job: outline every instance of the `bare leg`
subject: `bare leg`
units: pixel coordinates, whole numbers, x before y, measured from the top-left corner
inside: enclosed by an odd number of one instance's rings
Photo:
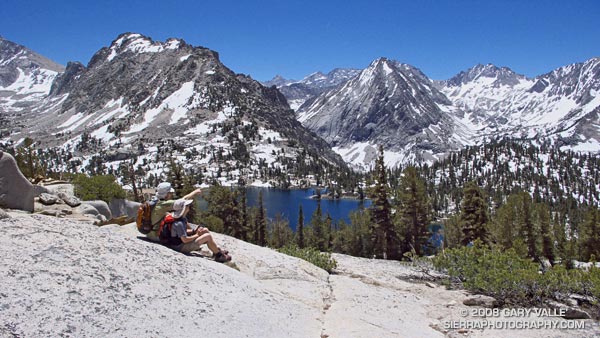
[[[215,254],[220,251],[219,250],[219,249],[215,242],[210,233],[207,233],[202,235],[195,240],[196,243],[200,245],[205,244],[207,244],[210,250]]]

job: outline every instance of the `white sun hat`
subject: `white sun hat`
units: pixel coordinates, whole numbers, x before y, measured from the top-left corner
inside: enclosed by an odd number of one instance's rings
[[[193,200],[181,199],[177,199],[179,200],[176,200],[173,206],[173,211],[174,209],[173,216],[175,218],[181,218],[183,215],[185,211],[185,207],[193,203]]]

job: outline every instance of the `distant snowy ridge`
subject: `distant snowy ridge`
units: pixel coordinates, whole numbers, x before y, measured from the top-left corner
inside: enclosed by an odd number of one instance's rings
[[[41,100],[49,93],[53,82],[60,72],[64,71],[64,67],[30,50],[25,47],[4,39],[0,36],[0,113],[7,114],[14,114],[19,113],[27,109]]]
[[[378,145],[384,145],[389,166],[425,161],[431,162],[467,145],[479,144],[508,137],[516,139],[548,139],[559,144],[562,148],[580,151],[600,151],[600,137],[598,115],[600,111],[600,58],[594,58],[582,63],[569,65],[532,79],[516,73],[509,68],[490,65],[478,65],[445,81],[433,81],[412,66],[383,58],[374,61],[355,78],[306,101],[297,111],[299,121],[324,138],[347,162],[364,169],[372,167]]]
[[[311,98],[316,96],[323,92],[336,87],[342,84],[357,75],[361,71],[357,69],[352,69],[336,68],[326,74],[319,72],[312,73],[300,81],[288,80],[277,74],[272,80],[262,83],[267,86],[276,86],[286,98],[291,108],[296,111],[305,102]]]
[[[499,68],[491,65],[483,66],[479,65],[449,80],[437,83],[441,91],[457,106],[464,110],[472,123],[477,126],[478,137],[482,139],[496,138],[506,136],[532,139],[548,137],[574,150],[579,149],[579,144],[587,144],[586,149],[596,152],[600,150],[600,135],[597,128],[598,123],[597,110],[600,105],[600,58],[594,58],[584,62],[566,66],[532,79],[514,73],[507,68]]]

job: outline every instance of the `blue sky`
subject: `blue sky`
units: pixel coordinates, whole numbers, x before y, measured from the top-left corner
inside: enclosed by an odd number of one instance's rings
[[[326,72],[337,67],[365,68],[373,59],[383,56],[416,66],[432,79],[446,79],[479,63],[490,63],[511,68],[517,72],[530,76],[540,75],[558,67],[600,56],[600,0],[522,1],[493,1],[439,0],[387,1],[381,0],[323,1],[246,1],[214,0],[210,1],[104,0],[89,1],[3,0],[0,6],[0,35],[25,46],[62,64],[73,60],[86,64],[97,50],[110,44],[121,32],[137,32],[163,42],[170,37],[182,38],[190,44],[204,46],[219,52],[223,63],[235,72],[247,74],[258,80],[268,80],[278,73],[287,78],[299,79],[315,71]]]

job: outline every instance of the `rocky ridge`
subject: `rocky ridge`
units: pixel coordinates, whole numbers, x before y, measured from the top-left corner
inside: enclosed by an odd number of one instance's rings
[[[445,81],[433,81],[412,66],[380,57],[360,74],[361,80],[355,79],[309,100],[298,111],[299,121],[326,139],[346,161],[362,168],[368,168],[373,162],[376,145],[384,145],[390,166],[418,161],[430,162],[464,146],[496,141],[505,138],[539,141],[545,140],[557,144],[565,150],[600,152],[600,138],[598,116],[600,109],[600,59],[596,58],[563,67],[535,78],[528,78],[505,67],[498,67],[492,64],[478,65]]]
[[[4,135],[8,135],[20,126],[19,119],[23,113],[39,102],[49,93],[52,83],[59,73],[64,72],[64,67],[32,51],[25,47],[0,37],[0,138]],[[18,122],[12,125],[8,122]]]
[[[299,81],[291,80],[287,80],[277,74],[272,80],[262,83],[267,86],[276,86],[279,90],[286,98],[291,108],[296,110],[305,102],[311,98],[316,96],[328,90],[338,86],[359,74],[360,70],[348,68],[336,68],[326,74],[320,72],[316,72],[307,76],[303,79]]]
[[[439,89],[457,106],[465,111],[468,119],[473,123],[476,133],[475,142],[503,137],[522,138],[534,140],[547,139],[562,145],[566,149],[581,151],[600,151],[600,135],[597,130],[598,122],[598,109],[600,105],[600,58],[593,58],[583,62],[561,67],[545,74],[532,78],[517,74],[508,68],[489,65],[479,65],[461,73],[449,80],[435,83]]]
[[[345,166],[340,157],[331,151],[324,141],[300,125],[283,96],[275,88],[266,88],[246,75],[234,73],[220,62],[218,53],[203,47],[194,47],[179,39],[170,39],[165,42],[156,41],[137,33],[124,33],[94,55],[87,66],[77,63],[69,63],[65,71],[56,78],[47,97],[28,113],[22,116],[25,126],[22,131],[13,132],[5,142],[17,142],[25,136],[35,139],[41,147],[74,154],[75,161],[51,163],[57,170],[70,170],[74,167],[85,168],[97,157],[102,158],[105,166],[116,170],[123,160],[134,160],[135,168],[145,166],[145,171],[154,175],[162,172],[161,163],[154,163],[156,158],[170,155],[180,159],[190,168],[206,171],[215,180],[226,166],[230,182],[236,182],[241,176],[251,183],[257,178],[254,174],[261,162],[289,171],[285,163],[293,163],[300,153],[306,153],[309,161]],[[239,167],[239,161],[228,161],[228,155],[247,160],[244,171]]]

